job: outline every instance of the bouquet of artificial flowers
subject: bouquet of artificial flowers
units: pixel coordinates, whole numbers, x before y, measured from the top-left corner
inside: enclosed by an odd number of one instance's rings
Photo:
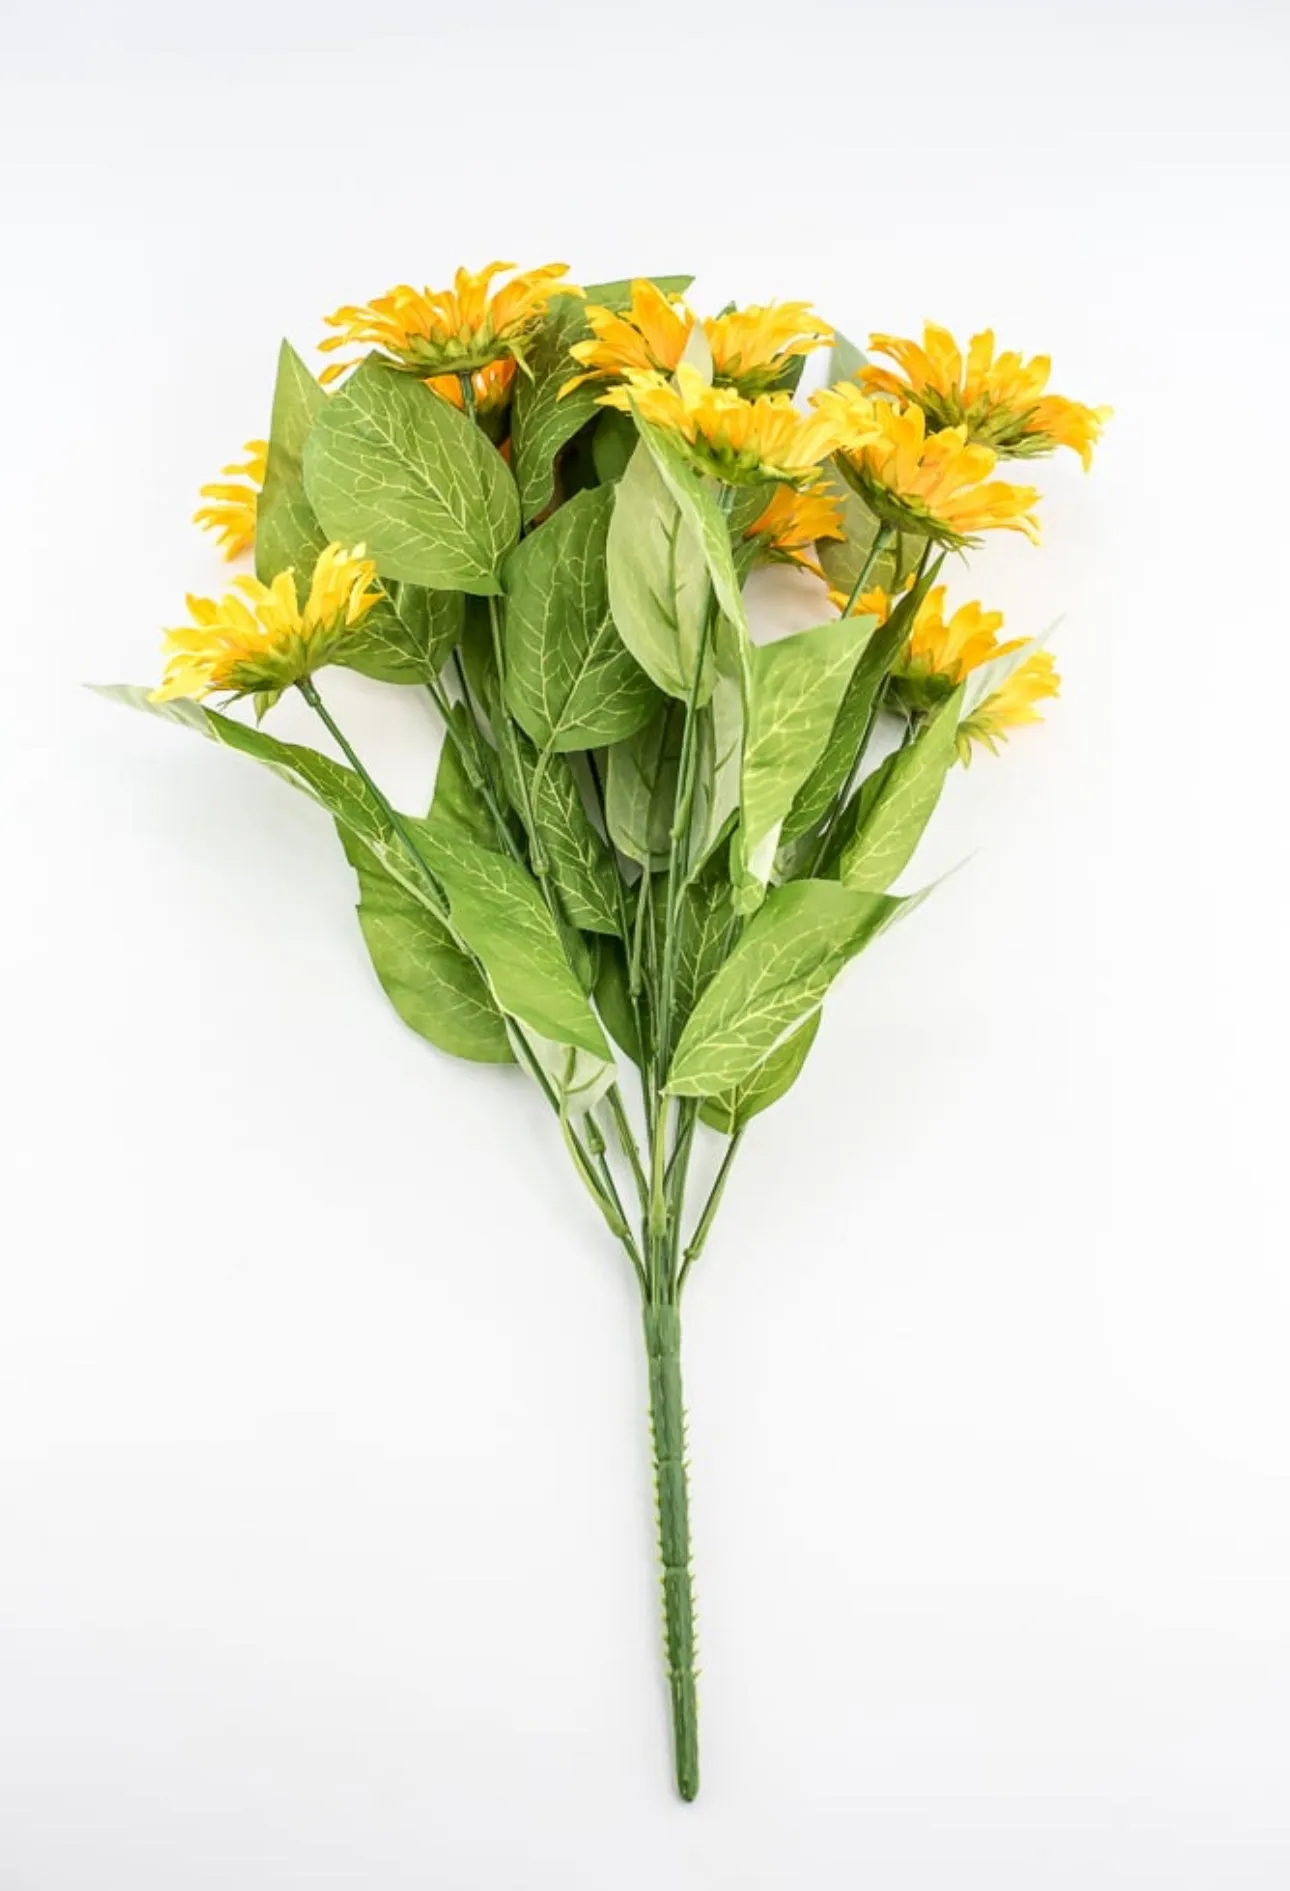
[[[540,1091],[576,1173],[639,1286],[647,1361],[677,1787],[687,1800],[699,1789],[694,1642],[680,1308],[750,1122],[789,1090],[809,1056],[829,988],[845,966],[923,897],[894,893],[954,767],[1037,716],[1059,685],[1051,654],[1028,638],[1002,638],[1002,615],[948,596],[944,564],[999,528],[1038,538],[1035,489],[997,477],[998,462],[1072,448],[1087,465],[1107,414],[1046,392],[1049,364],[928,326],[920,343],[873,335],[874,366],[801,301],[696,316],[683,299],[688,277],[572,287],[561,264],[517,274],[498,263],[442,292],[405,286],[330,316],[321,376],[283,343],[267,440],[252,441],[196,514],[235,559],[255,558],[223,599],[189,598],[190,622],[167,633],[161,686],[107,692],[265,762],[328,812],[357,879],[359,920],[378,980],[403,1021],[443,1053],[517,1068]],[[327,706],[318,675],[336,664],[428,696],[443,728],[430,809],[396,809]],[[823,622],[768,643],[750,638],[743,595],[747,574],[771,560],[814,574]],[[306,700],[336,753],[282,741],[262,724],[288,688]],[[711,1191],[691,1201],[691,1155],[705,1134],[724,1142]],[[829,348],[832,382],[803,405],[794,397],[806,357]]]

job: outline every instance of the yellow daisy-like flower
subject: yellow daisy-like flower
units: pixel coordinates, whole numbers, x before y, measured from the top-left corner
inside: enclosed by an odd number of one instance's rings
[[[568,265],[552,264],[517,274],[493,294],[493,278],[516,267],[512,263],[494,262],[476,274],[459,268],[452,289],[439,291],[402,284],[368,304],[343,306],[325,319],[327,326],[340,331],[319,343],[323,353],[355,345],[380,348],[405,366],[435,374],[472,372],[506,356],[522,358],[525,346],[554,295],[581,295],[581,291],[565,281]],[[355,366],[358,358],[330,364],[319,377],[326,384]]]
[[[589,381],[620,379],[634,373],[652,372],[669,375],[678,367],[698,319],[681,297],[669,297],[647,279],[633,281],[629,308],[623,312],[589,304],[586,313],[592,338],[574,344],[569,352],[585,370],[561,388],[562,396]],[[713,360],[714,380],[750,396],[766,391],[776,383],[792,360],[830,342],[834,332],[813,313],[809,303],[796,301],[731,311],[701,323]]]
[[[995,755],[1010,729],[1043,721],[1035,705],[1060,693],[1060,680],[1052,654],[1045,650],[1038,650],[1023,662],[999,688],[990,694],[960,723],[957,738],[959,758],[966,765],[970,764],[973,743],[978,743]]]
[[[215,693],[263,694],[274,700],[283,690],[323,667],[384,594],[375,586],[376,570],[360,545],[351,551],[333,542],[320,553],[305,601],[301,604],[293,571],[281,572],[269,586],[250,576],[239,578],[221,601],[191,596],[187,600],[193,623],[166,632],[162,650],[167,659],[162,683],[151,699],[164,702],[181,696],[199,699]]]
[[[946,585],[930,587],[915,613],[908,640],[890,673],[900,705],[923,712],[936,706],[973,670],[1025,645],[1024,637],[1001,641],[997,635],[1005,620],[1001,612],[987,611],[976,601],[962,605],[946,617]],[[885,623],[894,601],[882,588],[875,588],[857,597],[854,614],[872,614]],[[830,593],[841,606],[846,599],[836,591]],[[913,582],[912,576],[904,588],[908,590]]]
[[[757,544],[760,556],[769,560],[797,564],[821,576],[818,563],[810,554],[816,542],[824,538],[841,540],[844,536],[841,504],[826,490],[816,485],[797,490],[790,486],[780,485],[775,490],[768,504],[744,533],[744,538]]]
[[[749,401],[731,389],[710,387],[692,366],[681,362],[672,381],[655,373],[629,373],[623,383],[600,396],[600,404],[628,412],[682,440],[696,466],[730,484],[746,484],[768,479],[799,486],[808,482],[812,472],[837,444],[834,426],[824,415],[800,413],[786,395],[763,395]]]
[[[920,407],[899,408],[886,400],[869,400],[854,383],[844,383],[814,395],[815,408],[836,429],[842,469],[874,513],[885,525],[925,535],[948,547],[961,548],[976,543],[976,535],[990,529],[1018,530],[1037,543],[1040,530],[1032,509],[1040,497],[1036,489],[987,478],[998,460],[994,448],[970,441],[963,425],[928,433],[926,417]]]
[[[808,301],[792,301],[736,310],[704,321],[704,331],[713,357],[714,380],[737,386],[746,396],[764,392],[775,384],[793,359],[802,357],[833,341],[833,329],[816,315]]]
[[[886,394],[919,406],[936,427],[964,426],[970,439],[992,446],[1005,458],[1047,455],[1064,445],[1078,454],[1086,470],[1091,466],[1092,450],[1113,410],[1106,406],[1094,408],[1045,392],[1051,369],[1051,359],[1040,355],[1027,361],[1016,351],[995,355],[994,332],[987,330],[972,336],[965,359],[948,330],[928,322],[921,345],[911,340],[877,333],[870,337],[870,348],[891,357],[901,372],[866,365],[859,374],[860,385],[868,393]]]
[[[245,442],[244,450],[249,457],[246,462],[227,465],[222,469],[223,481],[204,485],[199,495],[212,503],[199,508],[193,515],[193,522],[214,534],[230,562],[254,544],[259,492],[263,488],[269,443],[261,439]]]

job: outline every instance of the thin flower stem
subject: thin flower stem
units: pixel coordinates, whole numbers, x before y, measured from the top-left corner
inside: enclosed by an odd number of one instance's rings
[[[740,1127],[730,1139],[711,1190],[685,1251],[677,1283],[678,1296],[694,1263],[702,1251],[724,1194],[729,1175],[746,1131],[745,1125]]]
[[[637,1142],[629,1121],[619,1086],[616,1082],[608,1090],[607,1099],[620,1145],[632,1171],[642,1214],[648,1211],[648,1183]]]

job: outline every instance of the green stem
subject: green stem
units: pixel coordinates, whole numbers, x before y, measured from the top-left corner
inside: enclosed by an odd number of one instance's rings
[[[885,525],[880,525],[842,612],[843,617],[850,615],[853,608],[876,564],[896,536],[894,529]]]
[[[687,1472],[685,1459],[686,1433],[680,1362],[680,1320],[676,1305],[650,1301],[644,1308],[644,1333],[649,1379],[651,1424],[665,1635],[665,1652],[671,1706],[676,1784],[680,1797],[689,1802],[697,1796],[699,1781],[695,1639]]]
[[[685,1252],[677,1283],[678,1298],[690,1270],[702,1251],[724,1194],[730,1172],[746,1131],[746,1124],[730,1138],[713,1185]]]

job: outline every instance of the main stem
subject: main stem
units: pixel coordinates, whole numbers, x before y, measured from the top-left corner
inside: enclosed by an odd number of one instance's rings
[[[684,1406],[681,1380],[679,1308],[673,1303],[650,1298],[644,1306],[644,1332],[649,1378],[651,1424],[668,1680],[671,1704],[676,1785],[682,1800],[693,1801],[699,1789],[698,1734],[694,1620]]]

